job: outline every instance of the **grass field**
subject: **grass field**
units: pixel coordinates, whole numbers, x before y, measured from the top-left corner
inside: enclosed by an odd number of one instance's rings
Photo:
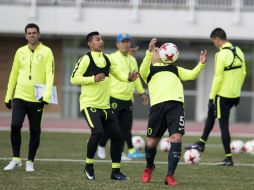
[[[122,163],[122,171],[130,177],[130,181],[120,182],[109,180],[109,176],[111,171],[111,165],[108,161],[102,162],[98,161],[95,165],[96,181],[88,181],[84,178],[83,169],[83,160],[85,157],[85,153],[87,134],[57,133],[43,133],[41,139],[41,144],[37,156],[38,160],[35,163],[36,172],[32,173],[25,172],[25,161],[23,161],[23,167],[17,170],[8,172],[4,172],[3,167],[10,161],[3,159],[11,157],[11,149],[9,137],[9,132],[0,131],[0,189],[6,190],[33,189],[61,190],[65,189],[102,190],[106,189],[109,190],[152,190],[167,189],[171,188],[163,184],[167,168],[167,154],[159,151],[156,158],[157,163],[151,183],[144,185],[140,184],[140,177],[144,168],[145,164],[143,160],[136,160],[136,162]],[[202,159],[199,165],[186,165],[181,162],[176,172],[176,178],[179,185],[173,189],[189,190],[196,189],[216,190],[229,189],[236,190],[240,189],[249,190],[254,189],[254,157],[243,153],[234,156],[235,163],[240,165],[228,168],[220,167],[211,164],[223,160],[223,151],[219,137],[211,137],[209,141],[206,151],[202,156]],[[22,157],[26,158],[27,152],[29,133],[23,131]],[[184,144],[193,142],[198,137],[190,137],[186,136],[184,139]],[[241,140],[248,140],[246,137]]]

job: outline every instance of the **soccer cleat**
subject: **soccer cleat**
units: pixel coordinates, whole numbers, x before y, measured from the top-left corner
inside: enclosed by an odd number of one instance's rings
[[[22,166],[22,163],[20,159],[14,159],[10,161],[8,165],[4,168],[4,171],[7,171],[14,170],[14,169]]]
[[[106,152],[105,147],[98,146],[97,152],[97,156],[101,159],[105,159],[106,157]]]
[[[84,170],[85,176],[86,174],[86,179],[90,180],[94,180],[97,178],[95,178],[93,166],[88,166],[86,165]]]
[[[145,168],[143,175],[141,178],[142,183],[149,183],[151,179],[153,170],[155,169],[155,165],[153,168]]]
[[[137,150],[136,150],[132,153],[128,153],[128,157],[131,158],[145,158],[145,154],[141,153]]]
[[[197,143],[190,144],[185,147],[186,150],[195,149],[201,152],[204,152],[205,148],[205,145],[199,144],[201,143],[195,142]]]
[[[33,166],[33,162],[31,161],[27,161],[26,164],[26,170],[27,172],[31,172],[35,171]]]
[[[131,161],[132,159],[128,157],[127,156],[123,151],[121,158],[122,161]]]
[[[111,175],[111,179],[114,180],[128,180],[129,178],[125,175],[119,171],[115,172],[112,172]]]
[[[172,186],[176,186],[177,184],[176,179],[175,181],[174,176],[167,176],[165,180],[165,185]]]
[[[233,166],[234,164],[232,158],[233,157],[226,157],[222,162],[217,165],[222,166]]]

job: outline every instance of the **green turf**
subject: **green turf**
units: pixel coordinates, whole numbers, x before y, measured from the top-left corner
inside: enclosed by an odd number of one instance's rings
[[[5,172],[1,169],[9,162],[6,160],[0,160],[0,189],[6,190],[23,189],[76,189],[94,190],[96,189],[101,190],[105,189],[110,190],[126,189],[127,190],[138,190],[143,189],[147,190],[162,189],[168,189],[169,187],[165,186],[163,182],[167,168],[167,164],[157,164],[150,184],[142,185],[140,182],[140,177],[144,168],[144,164],[122,163],[122,171],[130,177],[130,181],[120,182],[109,180],[109,176],[111,169],[111,163],[95,163],[96,181],[89,181],[85,180],[83,172],[83,162],[56,162],[36,161],[35,166],[36,172],[32,173],[28,173],[24,171],[24,167],[15,171]],[[249,190],[254,189],[254,167],[240,166],[236,166],[229,168],[225,168],[216,166],[200,165],[185,165],[181,164],[177,169],[176,174],[176,178],[179,185],[173,189],[189,190],[204,189],[208,190],[223,189],[240,189]],[[86,141],[89,135],[85,134],[49,133],[43,133],[41,139],[41,144],[36,158],[63,159],[85,159]],[[208,145],[206,151],[202,156],[201,163],[211,163],[221,161],[224,155],[220,140],[217,136],[209,139]],[[11,149],[9,137],[9,132],[4,132],[0,131],[0,158],[11,157]],[[234,156],[235,163],[239,163],[254,164],[254,156],[249,155],[242,153]],[[28,144],[29,133],[23,131],[22,157],[26,157]],[[167,161],[167,154],[160,151],[159,150],[155,161]],[[198,137],[186,137],[184,139],[184,144],[194,142]],[[241,138],[245,141],[249,139]]]

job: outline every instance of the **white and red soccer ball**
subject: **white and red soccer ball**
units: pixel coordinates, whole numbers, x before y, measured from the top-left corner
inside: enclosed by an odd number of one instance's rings
[[[232,153],[241,153],[243,150],[244,146],[244,142],[241,140],[233,140],[230,144],[230,148]]]
[[[163,44],[160,48],[159,53],[161,59],[163,63],[167,64],[171,64],[175,62],[178,59],[179,55],[179,51],[176,45],[172,43],[167,43]]]
[[[254,140],[252,140],[245,142],[245,143],[243,147],[243,151],[244,151],[249,154],[254,155]]]
[[[194,149],[189,149],[191,150],[187,150],[184,155],[184,159],[185,163],[190,164],[195,164],[199,162],[201,157],[200,156],[200,152],[198,150]]]
[[[143,138],[140,136],[133,136],[132,139],[133,147],[137,150],[143,150],[145,146],[145,142]]]
[[[161,140],[159,146],[160,150],[164,152],[168,152],[169,151],[171,146],[170,141],[170,139],[168,138],[164,138],[162,139]]]

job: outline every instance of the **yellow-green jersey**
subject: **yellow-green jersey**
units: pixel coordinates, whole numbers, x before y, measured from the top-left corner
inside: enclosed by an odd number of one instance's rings
[[[6,96],[5,98],[5,102],[9,102],[13,98],[18,98],[26,101],[33,102],[38,102],[35,95],[34,84],[42,84],[46,85],[46,89],[43,98],[44,101],[49,103],[50,102],[53,85],[54,79],[54,59],[53,54],[50,48],[40,43],[33,52],[28,45],[23,46],[17,50],[14,59],[12,68],[9,79]]]
[[[110,84],[109,73],[111,74],[119,80],[126,82],[128,82],[128,74],[124,73],[118,66],[110,57],[109,55],[105,55],[101,52],[94,52],[92,51],[80,58],[74,69],[70,80],[73,85],[81,85],[80,106],[80,110],[90,107],[101,109],[106,109],[110,108],[109,102],[110,96]],[[95,81],[95,76],[100,73],[105,73],[105,80],[98,82]]]
[[[243,84],[245,78],[246,72],[245,59],[244,54],[239,47],[233,46],[230,42],[226,42],[226,43],[221,46],[223,47],[220,47],[219,52],[216,53],[215,58],[215,70],[210,95],[210,99],[215,99],[216,95],[218,95],[227,98],[235,98],[240,97],[241,88]]]
[[[152,58],[152,53],[148,50],[144,59],[140,67],[140,74],[144,81],[148,84],[148,88],[149,92],[151,106],[164,102],[169,101],[175,101],[184,102],[184,95],[183,86],[181,81],[194,80],[199,76],[205,65],[200,63],[192,70],[184,69],[184,68],[172,65],[166,65],[163,63],[156,63],[151,66]]]
[[[142,86],[141,80],[140,78],[136,79],[133,83],[119,81],[114,75],[110,74],[110,96],[117,99],[124,100],[132,100],[133,98],[133,94],[136,89],[139,94],[143,94],[145,92],[143,87]],[[114,61],[117,65],[119,69],[123,71],[126,75],[133,71],[138,71],[138,67],[136,59],[131,55],[129,54],[125,56],[119,51],[113,52],[115,53],[110,54],[110,56]]]

